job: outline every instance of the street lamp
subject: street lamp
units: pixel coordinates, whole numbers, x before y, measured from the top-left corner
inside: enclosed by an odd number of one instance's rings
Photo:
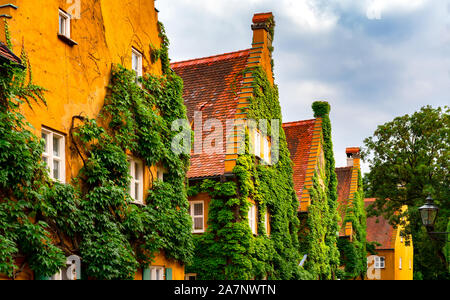
[[[435,223],[436,219],[439,209],[434,203],[433,198],[429,195],[426,199],[426,201],[427,201],[425,205],[419,208],[419,209],[421,216],[423,225],[428,228],[433,228]]]
[[[439,209],[435,204],[431,196],[427,196],[426,201],[427,201],[425,205],[419,208],[423,224],[426,228],[429,236],[432,240],[437,241],[444,242],[448,243],[449,242],[448,238],[449,232],[434,232],[434,226]],[[441,249],[438,250],[438,255],[444,265],[446,265],[448,270],[449,266],[446,256],[445,257]],[[448,251],[448,246],[446,250]],[[448,252],[447,256],[448,258]]]

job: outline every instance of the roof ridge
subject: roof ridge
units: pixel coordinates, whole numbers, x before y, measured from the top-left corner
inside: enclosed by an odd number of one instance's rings
[[[291,127],[299,125],[305,125],[316,121],[316,119],[311,119],[309,120],[304,120],[300,121],[288,122],[282,124],[283,127]]]
[[[231,52],[216,55],[192,59],[171,63],[171,68],[176,68],[182,66],[187,66],[196,64],[200,64],[207,63],[215,61],[228,59],[231,58],[243,56],[249,53],[251,49],[245,49],[243,50],[242,50]],[[242,55],[237,55],[240,54]]]

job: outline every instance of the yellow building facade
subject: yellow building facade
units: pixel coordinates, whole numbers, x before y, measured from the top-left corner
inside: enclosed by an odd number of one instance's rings
[[[43,87],[48,91],[44,94],[48,105],[34,105],[33,110],[23,105],[22,112],[32,125],[34,133],[38,136],[46,137],[56,137],[61,142],[61,164],[54,166],[55,172],[61,181],[68,183],[77,175],[83,165],[70,142],[70,130],[72,126],[72,118],[79,115],[95,119],[103,107],[113,64],[120,64],[141,74],[162,75],[161,62],[152,63],[150,55],[152,48],[159,49],[161,45],[158,26],[158,13],[154,6],[154,0],[136,0],[120,1],[102,0],[98,1],[88,0],[79,1],[53,0],[40,1],[18,0],[0,0],[0,15],[8,24],[13,50],[16,54],[20,54],[22,47],[26,50],[32,68],[34,83]],[[166,259],[163,253],[157,254],[153,265],[169,271],[164,273],[164,279],[184,280],[184,266],[177,262]],[[157,167],[146,167],[143,176],[143,200],[146,192],[152,186],[152,178],[157,178]],[[5,43],[7,36],[3,27],[0,31],[0,40]],[[33,279],[33,272],[24,272],[23,279]],[[145,277],[143,269],[136,276],[136,280]]]
[[[382,217],[372,217],[367,219],[367,242],[377,242],[376,254],[369,254],[368,259],[368,268],[366,280],[413,280],[414,264],[414,251],[412,237],[407,238],[402,235],[403,227],[394,228],[389,224],[387,220]],[[372,205],[376,199],[365,199],[366,206]]]

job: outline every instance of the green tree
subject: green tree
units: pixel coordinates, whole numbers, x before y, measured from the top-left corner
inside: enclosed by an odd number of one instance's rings
[[[449,218],[449,159],[450,155],[449,138],[450,120],[448,107],[440,108],[434,108],[427,106],[415,113],[396,118],[392,121],[378,127],[373,136],[365,140],[366,149],[362,155],[371,165],[371,169],[364,179],[368,194],[378,199],[369,210],[370,215],[384,215],[393,226],[404,225],[406,233],[412,235],[415,251],[415,278],[432,279],[439,279],[450,278],[443,252],[444,242],[431,241],[422,225],[418,208],[423,205],[426,197],[430,194],[441,209],[435,227],[436,231],[446,231]],[[404,204],[409,207],[404,213],[399,213]]]

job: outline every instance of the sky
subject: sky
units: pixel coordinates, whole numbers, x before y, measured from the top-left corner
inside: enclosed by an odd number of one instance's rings
[[[311,106],[314,101],[328,101],[332,107],[331,116],[336,167],[346,166],[345,148],[364,145],[364,139],[372,135],[378,126],[390,121],[396,117],[411,114],[427,104],[436,107],[450,104],[450,0],[156,0],[156,6],[159,11],[159,20],[163,22],[171,43],[170,56],[173,62],[251,48],[252,31],[250,27],[253,13],[273,12],[276,22],[274,46],[275,76],[279,90],[284,122],[313,119]],[[363,163],[362,168],[364,173],[369,171],[369,164]]]

